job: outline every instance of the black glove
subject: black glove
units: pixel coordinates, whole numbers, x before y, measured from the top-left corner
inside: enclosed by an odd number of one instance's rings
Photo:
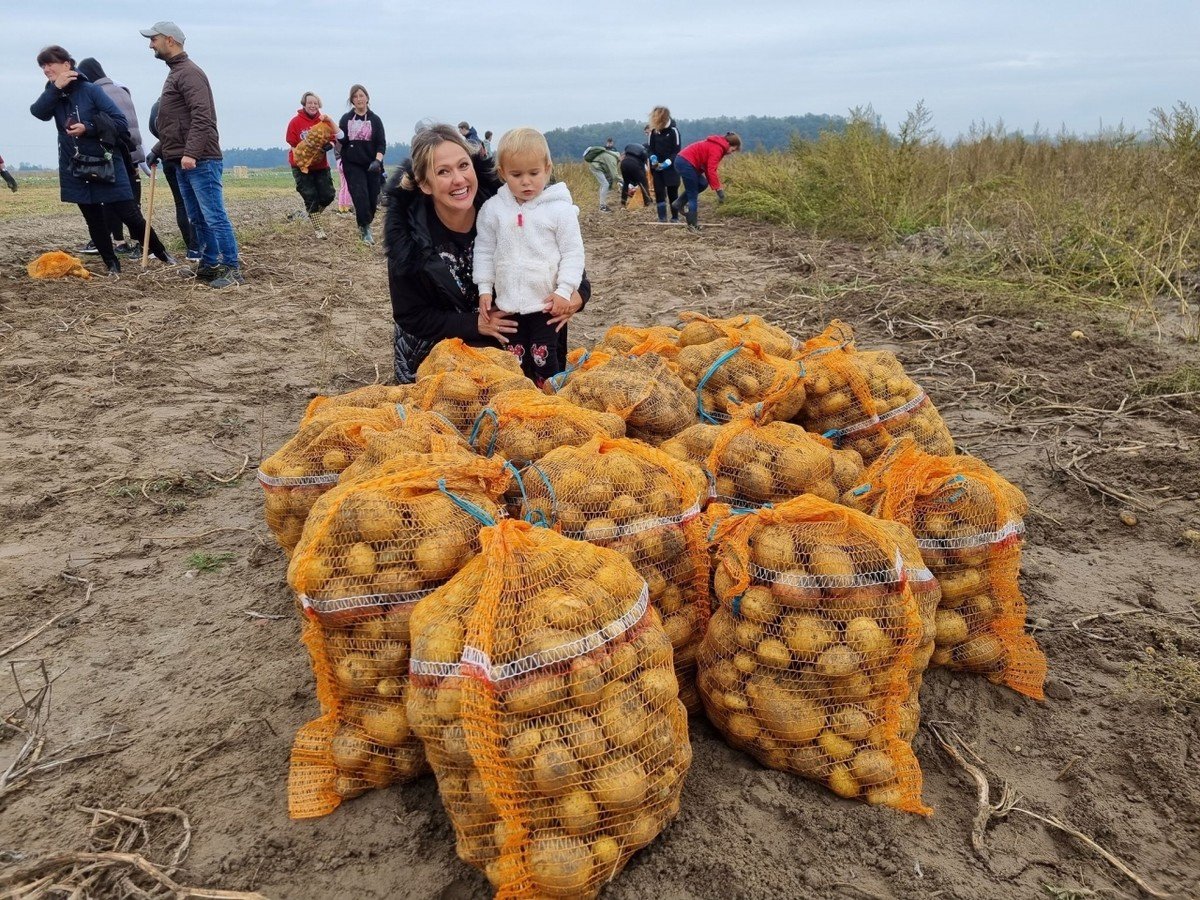
[[[378,173],[382,171],[383,165],[381,160],[375,159],[368,165],[368,172],[373,173]]]
[[[16,192],[18,188],[15,178],[6,170],[0,170],[0,175],[8,186],[12,192]]]
[[[153,168],[158,165],[160,160],[159,156],[152,151],[151,151],[146,154],[145,163],[148,167]]]
[[[725,191],[722,189],[718,189],[716,192],[718,203],[722,203],[725,202]]]
[[[323,146],[322,151],[323,153],[327,153],[332,150],[334,146],[332,142],[328,142]]]

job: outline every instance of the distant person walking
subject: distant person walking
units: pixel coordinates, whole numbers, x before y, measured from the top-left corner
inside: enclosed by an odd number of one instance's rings
[[[375,244],[371,226],[379,206],[379,195],[382,184],[383,162],[387,146],[384,125],[380,117],[369,108],[370,95],[362,84],[354,84],[350,89],[348,101],[352,109],[343,115],[339,123],[341,163],[352,201],[362,243],[370,245]]]
[[[680,177],[673,163],[682,146],[679,132],[667,106],[657,106],[651,112],[649,118],[650,133],[648,140],[651,167],[658,218],[660,222],[666,222],[669,208],[672,222],[679,222],[678,211],[673,207],[678,195]]]
[[[128,171],[115,157],[115,145],[127,128],[125,116],[102,89],[91,83],[75,69],[75,61],[63,47],[52,44],[38,53],[37,62],[47,80],[46,87],[30,108],[33,115],[43,121],[54,121],[58,131],[60,199],[78,205],[89,231],[110,276],[119,276],[120,267],[105,220],[104,205],[108,204],[133,233],[144,233],[147,224],[134,200]],[[169,264],[175,264],[155,232],[150,230],[150,247],[156,258]]]
[[[479,135],[476,129],[465,120],[458,123],[458,130],[460,134],[465,140],[472,150],[472,154],[481,158],[486,158],[487,154],[483,139]]]
[[[651,202],[647,175],[648,151],[642,144],[627,144],[620,159],[621,185],[621,207],[627,206],[628,199],[634,187],[640,190],[645,205],[649,206]]]
[[[610,209],[607,205],[607,198],[611,189],[616,186],[619,176],[619,156],[615,150],[600,146],[591,146],[584,151],[583,158],[599,184],[599,211],[608,213]]]
[[[161,160],[151,152],[147,152],[146,165],[152,169],[161,163],[164,176],[173,198],[177,226],[187,250],[186,258],[191,261],[199,261],[201,257],[197,235],[198,229],[192,226],[179,187],[179,176],[180,166],[178,161]],[[148,128],[152,137],[157,141],[160,137],[156,125],[160,103],[157,99],[151,108],[148,123]]]
[[[353,211],[353,202],[345,176],[343,163],[339,152],[337,159],[338,180],[337,189],[337,211],[339,215],[346,215]]]
[[[0,176],[13,193],[18,190],[18,184],[15,178],[8,170],[2,157],[0,157]]]
[[[318,239],[325,239],[326,235],[316,217],[335,200],[336,194],[333,186],[331,172],[326,152],[314,159],[303,170],[297,162],[294,151],[304,141],[313,127],[322,122],[326,122],[333,128],[332,120],[321,111],[322,103],[320,97],[313,92],[307,90],[301,97],[301,106],[286,126],[285,139],[289,147],[288,162],[293,174],[296,189],[305,203],[305,211],[313,221],[314,230]],[[329,142],[326,149],[332,149],[333,143]]]
[[[127,148],[122,141],[117,145],[123,162],[129,174],[135,204],[141,205],[141,184],[139,172],[143,166],[149,175],[149,168],[145,163],[145,152],[136,112],[128,87],[115,81],[107,75],[99,62],[89,57],[80,61],[77,67],[78,71],[103,90],[118,107],[126,118],[131,146]],[[114,244],[114,252],[140,257],[143,234],[131,234],[128,243],[124,238],[124,226],[120,218],[112,207],[105,207],[105,216]],[[90,242],[81,252],[96,252],[94,245]]]
[[[207,76],[183,49],[185,34],[174,22],[160,21],[139,33],[149,39],[155,57],[164,61],[169,70],[163,87],[156,126],[161,137],[151,152],[156,158],[178,163],[180,192],[193,227],[198,231],[201,259],[194,275],[197,280],[217,289],[245,283],[240,268],[236,235],[225,208],[222,180],[223,165],[214,100]]]
[[[725,193],[719,178],[718,165],[727,154],[739,152],[742,143],[740,136],[733,132],[728,132],[724,135],[710,135],[704,140],[688,145],[676,157],[675,163],[684,187],[685,194],[672,205],[675,212],[686,210],[687,228],[694,231],[699,230],[698,217],[698,195],[711,186],[717,195],[719,204],[725,201]]]

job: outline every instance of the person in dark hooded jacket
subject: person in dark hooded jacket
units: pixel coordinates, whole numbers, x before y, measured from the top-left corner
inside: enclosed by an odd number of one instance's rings
[[[660,222],[666,222],[669,209],[672,223],[679,223],[679,214],[674,208],[680,184],[680,177],[674,165],[674,161],[682,146],[679,130],[667,107],[659,105],[651,111],[648,124],[651,130],[648,139],[648,144],[658,218]]]
[[[144,166],[145,152],[136,112],[128,87],[118,83],[108,76],[100,63],[91,57],[81,60],[76,69],[96,86],[100,87],[117,106],[125,117],[128,127],[129,140],[119,142],[117,147],[130,178],[134,202],[141,206],[141,183],[138,169]],[[115,245],[114,250],[119,253],[124,252],[141,254],[140,243],[144,234],[131,234],[129,243],[124,242],[124,225],[119,216],[111,206],[105,206],[105,217]]]
[[[198,244],[198,231],[189,220],[187,210],[179,186],[179,162],[165,159],[160,161],[156,159],[152,161],[148,160],[148,165],[161,164],[164,177],[172,194],[177,225],[187,249],[187,260],[199,260],[201,256]],[[152,137],[158,140],[160,136],[156,125],[160,102],[156,100],[151,109],[148,121],[148,127]]]
[[[112,140],[129,127],[124,115],[102,89],[91,83],[75,69],[75,61],[63,47],[52,44],[38,53],[37,63],[48,80],[42,94],[31,105],[31,114],[44,121],[54,121],[58,131],[60,197],[62,201],[79,205],[90,234],[111,276],[119,274],[120,267],[105,220],[104,205],[109,204],[134,234],[143,234],[147,224],[134,200],[129,175],[118,159],[113,166],[112,182],[87,181],[72,170],[71,159],[75,154],[97,158],[112,157],[115,153]],[[150,230],[150,249],[157,258],[169,264],[175,264],[155,232]],[[106,131],[110,132],[108,145],[101,140]]]
[[[420,129],[411,141],[412,158],[404,161],[389,182],[385,237],[389,287],[394,323],[394,367],[397,383],[412,383],[417,368],[437,341],[455,336],[474,346],[506,345],[518,325],[499,309],[486,314],[479,309],[479,294],[473,278],[476,217],[480,207],[498,191],[501,184],[493,169],[451,125],[438,124]],[[581,309],[592,292],[586,275],[569,302],[570,311],[549,321],[558,326],[558,358],[566,360],[568,319]]]

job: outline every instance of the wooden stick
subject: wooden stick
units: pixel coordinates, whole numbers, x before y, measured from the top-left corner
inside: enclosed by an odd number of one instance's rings
[[[144,233],[141,267],[143,271],[147,270],[149,253],[149,244],[151,229],[151,225],[154,207],[154,201],[157,167],[157,165],[150,168],[151,173],[150,178],[150,187],[147,211],[145,219],[146,223]]]
[[[94,586],[91,582],[88,582],[87,594],[84,600],[79,606],[56,615],[21,639],[0,651],[0,658],[4,657],[35,638],[63,617],[80,611],[89,604]]]

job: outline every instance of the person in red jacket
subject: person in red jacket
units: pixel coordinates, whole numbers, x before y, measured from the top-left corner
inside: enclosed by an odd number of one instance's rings
[[[698,223],[698,194],[711,186],[716,192],[719,202],[724,202],[725,196],[718,174],[718,165],[725,156],[740,150],[742,143],[740,136],[735,132],[727,132],[724,136],[710,135],[703,140],[689,145],[679,152],[675,160],[675,166],[682,181],[684,192],[672,205],[673,212],[677,214],[686,208],[686,219],[689,230],[697,231],[700,227]]]
[[[296,165],[293,150],[289,150],[288,162],[292,169],[297,191],[304,201],[306,211],[310,217],[318,214],[334,201],[336,194],[327,157],[323,155],[308,167],[308,171],[304,172]],[[314,92],[305,92],[302,96],[300,108],[287,126],[285,139],[290,148],[296,148],[303,140],[309,129],[323,120],[332,124],[332,120],[321,112],[321,99]],[[314,225],[318,239],[326,235],[314,219]]]

